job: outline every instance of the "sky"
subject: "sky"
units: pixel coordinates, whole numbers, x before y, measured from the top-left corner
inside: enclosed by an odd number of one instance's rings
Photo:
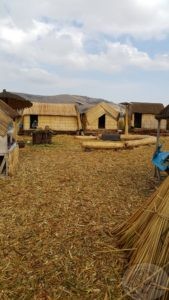
[[[72,94],[103,98],[115,102],[130,101],[161,102],[169,105],[169,0],[61,0],[0,0],[0,91],[4,88],[11,91],[43,95]]]

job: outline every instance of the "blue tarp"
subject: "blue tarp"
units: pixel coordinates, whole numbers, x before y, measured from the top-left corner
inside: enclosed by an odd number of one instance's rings
[[[152,159],[152,163],[161,171],[165,171],[169,170],[169,152],[162,152],[161,149],[161,145],[160,145],[157,150],[154,154]]]

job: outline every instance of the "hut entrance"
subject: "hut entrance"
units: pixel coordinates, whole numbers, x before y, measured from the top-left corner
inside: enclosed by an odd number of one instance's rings
[[[141,128],[142,126],[142,113],[135,113],[134,118],[134,127],[137,128]]]
[[[104,129],[105,127],[105,114],[103,115],[100,117],[99,116],[98,123],[98,128],[100,129]]]
[[[38,127],[38,115],[30,115],[30,128],[33,129],[34,127],[34,129]]]

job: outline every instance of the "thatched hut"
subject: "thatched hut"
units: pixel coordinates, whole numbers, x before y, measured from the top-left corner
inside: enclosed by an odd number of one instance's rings
[[[27,107],[31,107],[32,105],[32,103],[28,100],[15,93],[13,93],[9,92],[4,89],[0,94],[0,99],[15,110],[20,111],[21,111],[25,108]]]
[[[35,127],[39,128],[44,129],[47,127],[56,132],[75,132],[81,129],[81,125],[80,116],[77,108],[75,104],[71,104],[49,103],[36,103],[34,102],[31,108],[26,108],[23,112],[23,130],[31,130],[35,128]],[[36,126],[33,125],[36,123]]]
[[[16,142],[16,125],[15,120],[19,117],[18,113],[11,108],[7,104],[0,100],[0,175],[2,174],[9,175],[13,175],[14,172],[18,162],[18,156],[19,152],[17,143]]]
[[[118,122],[120,117],[120,113],[122,109],[120,106],[114,104],[109,102],[103,102],[105,101],[95,104],[90,104],[84,105],[79,107],[81,115],[82,125],[84,131],[106,130],[117,130],[118,128]]]
[[[156,119],[158,120],[167,119],[165,120],[169,119],[169,105],[168,105],[160,111],[156,116]]]
[[[159,103],[147,103],[135,102],[131,102],[129,105],[130,125],[131,127],[136,128],[152,130],[157,129],[158,123],[155,117],[158,113],[159,114],[162,109],[164,109],[164,108],[163,104]],[[161,123],[161,129],[165,130],[166,128],[166,122],[164,119]]]

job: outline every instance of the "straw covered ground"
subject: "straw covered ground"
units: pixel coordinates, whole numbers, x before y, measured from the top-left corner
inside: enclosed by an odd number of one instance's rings
[[[37,300],[58,299],[65,300],[70,299],[81,300],[89,299],[108,300],[121,298],[121,288],[119,287],[123,273],[124,255],[116,247],[112,231],[116,225],[125,220],[137,208],[142,204],[145,200],[157,187],[158,183],[153,177],[154,168],[151,164],[151,159],[155,146],[144,146],[131,150],[113,151],[109,150],[103,151],[84,152],[81,147],[80,141],[70,136],[55,136],[53,145],[47,146],[31,146],[31,144],[20,150],[20,164],[17,174],[12,178],[0,178],[0,299],[25,300],[33,299]],[[165,137],[165,145],[169,147],[169,139]]]

